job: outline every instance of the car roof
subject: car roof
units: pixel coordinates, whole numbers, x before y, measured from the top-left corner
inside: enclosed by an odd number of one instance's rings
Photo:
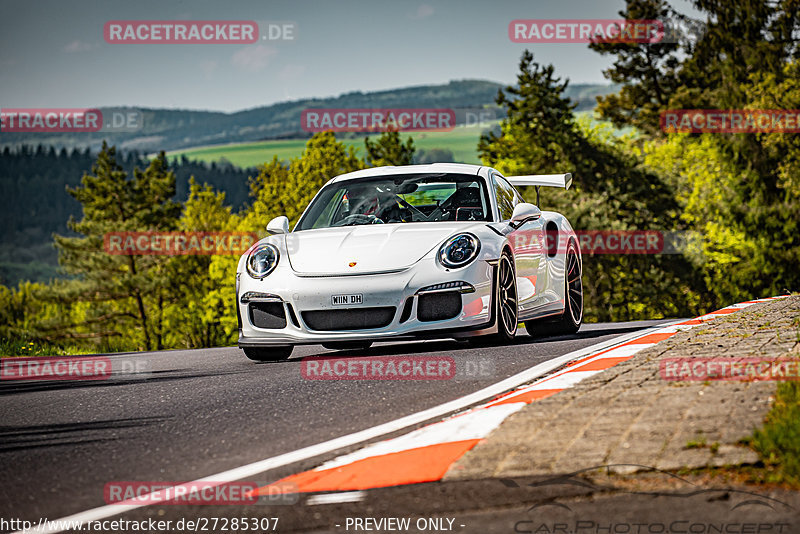
[[[389,166],[373,167],[340,175],[333,178],[328,183],[340,182],[358,178],[404,174],[417,174],[442,173],[476,175],[481,175],[481,171],[488,168],[480,165],[453,163],[434,163],[423,165]]]

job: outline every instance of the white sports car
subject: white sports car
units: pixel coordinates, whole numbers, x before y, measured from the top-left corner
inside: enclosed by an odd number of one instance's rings
[[[286,216],[274,218],[266,228],[271,235],[258,242],[239,261],[235,282],[240,345],[249,359],[261,361],[288,358],[295,344],[321,344],[327,348],[344,349],[368,348],[376,340],[420,338],[475,338],[503,343],[512,340],[521,321],[529,332],[574,333],[580,328],[583,313],[582,260],[575,233],[565,217],[524,202],[514,186],[536,186],[537,196],[540,186],[570,187],[572,174],[505,177],[492,168],[465,164],[435,164],[372,168],[337,176],[322,187],[291,231]]]

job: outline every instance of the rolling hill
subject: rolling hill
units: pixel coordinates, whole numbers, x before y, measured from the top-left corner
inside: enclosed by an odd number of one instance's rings
[[[17,147],[23,145],[35,145],[98,150],[104,139],[123,150],[136,150],[141,152],[172,151],[194,147],[282,139],[304,139],[311,135],[301,129],[300,114],[306,108],[438,108],[461,109],[494,107],[494,97],[503,84],[481,80],[457,80],[445,84],[410,87],[367,93],[356,91],[329,98],[317,98],[278,103],[232,113],[208,111],[123,107],[117,108],[99,108],[106,114],[111,111],[140,111],[142,118],[142,127],[136,131],[122,132],[70,133],[26,133],[4,132],[0,138],[0,147]],[[578,111],[594,109],[595,96],[616,91],[616,86],[576,84],[568,87],[566,92],[577,104]]]

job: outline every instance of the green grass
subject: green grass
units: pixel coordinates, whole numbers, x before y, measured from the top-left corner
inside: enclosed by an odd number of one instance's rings
[[[275,156],[284,161],[301,156],[306,144],[307,139],[283,139],[221,145],[204,146],[168,152],[167,156],[172,159],[184,156],[191,160],[219,163],[225,161],[242,168],[255,167],[271,160]],[[430,150],[434,148],[447,149],[451,151],[456,162],[475,164],[480,164],[477,147],[481,133],[490,127],[486,124],[478,126],[459,126],[449,132],[415,132],[402,135],[403,139],[409,136],[413,138],[416,149]],[[344,137],[337,138],[346,145],[355,147],[360,157],[364,155],[364,136]],[[592,124],[599,123],[594,117],[593,112],[582,111],[576,113],[576,117],[590,117]],[[632,128],[614,129],[614,134],[621,136]],[[380,134],[373,134],[369,137],[376,139]]]
[[[225,160],[236,166],[243,167],[253,167],[272,160],[273,156],[277,156],[280,160],[287,160],[300,156],[305,148],[306,139],[292,139],[288,140],[275,140],[200,147],[170,152],[166,155],[170,158],[178,158],[182,156],[195,160],[218,163]],[[479,164],[477,144],[484,127],[459,127],[449,132],[423,132],[411,134],[416,148],[428,150],[434,148],[442,148],[451,150],[457,162]],[[340,139],[346,146],[354,146],[360,156],[364,155],[364,136]],[[371,138],[376,139],[379,134],[372,134]]]
[[[189,159],[201,161],[209,163],[214,162],[218,163],[225,160],[236,166],[244,168],[257,166],[271,160],[275,154],[279,159],[286,160],[300,156],[305,146],[305,140],[294,139],[292,140],[281,140],[209,146],[190,149],[183,151],[177,151],[166,153],[169,158],[185,156]]]
[[[765,466],[766,472],[764,476],[767,482],[788,483],[795,486],[800,485],[800,382],[783,382],[778,385],[774,403],[766,419],[764,426],[755,432],[749,440],[749,444],[759,453]]]
[[[706,437],[702,436],[697,439],[689,440],[686,445],[684,449],[698,449],[706,447],[707,442]]]
[[[0,357],[25,357],[48,356],[63,356],[85,354],[90,352],[72,346],[61,346],[39,341],[30,341],[26,339],[0,339]]]

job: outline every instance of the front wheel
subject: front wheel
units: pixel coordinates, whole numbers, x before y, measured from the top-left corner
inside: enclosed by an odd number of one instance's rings
[[[494,287],[494,312],[497,328],[497,333],[473,338],[472,342],[481,345],[486,343],[499,344],[510,343],[514,338],[517,330],[518,320],[518,302],[515,270],[510,254],[504,253],[499,260],[496,273]]]
[[[242,349],[247,358],[251,360],[260,362],[285,360],[290,356],[293,350],[293,346],[278,346],[274,347],[243,347]]]

